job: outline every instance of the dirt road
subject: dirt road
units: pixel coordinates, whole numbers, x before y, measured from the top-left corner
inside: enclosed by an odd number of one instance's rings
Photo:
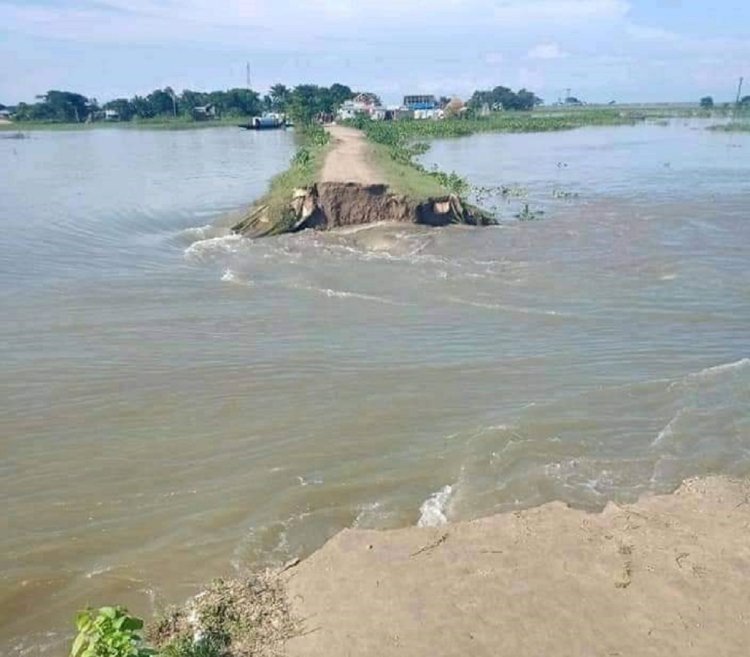
[[[366,185],[387,183],[373,163],[371,148],[362,132],[355,129],[341,126],[334,125],[327,128],[333,141],[333,146],[326,158],[320,177],[320,182],[351,182]]]

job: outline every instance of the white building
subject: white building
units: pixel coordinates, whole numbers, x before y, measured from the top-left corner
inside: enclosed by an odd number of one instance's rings
[[[366,93],[362,93],[349,100],[345,101],[340,107],[337,112],[337,118],[341,120],[352,119],[361,114],[365,114],[373,118],[373,112],[380,109],[377,103],[377,99],[374,94]]]

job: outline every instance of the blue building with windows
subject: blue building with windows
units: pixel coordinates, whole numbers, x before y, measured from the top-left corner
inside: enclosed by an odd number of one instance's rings
[[[412,111],[419,110],[433,110],[438,109],[439,105],[437,100],[434,95],[410,95],[404,97],[403,106]]]

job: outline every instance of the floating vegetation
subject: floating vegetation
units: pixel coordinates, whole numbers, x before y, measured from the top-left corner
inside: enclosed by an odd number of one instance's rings
[[[500,191],[501,195],[505,198],[524,198],[528,197],[528,189],[518,185],[506,186],[504,185],[500,187]]]
[[[432,170],[427,173],[435,178],[438,183],[450,193],[460,196],[464,195],[469,190],[470,186],[466,180],[454,172],[447,173],[440,171],[435,165]]]
[[[30,136],[22,132],[15,132],[8,134],[0,134],[0,138],[7,139],[17,139],[15,140],[29,139]]]
[[[554,189],[552,193],[553,198],[558,199],[563,199],[567,200],[576,199],[580,197],[580,193],[567,191],[560,189]]]
[[[709,126],[707,129],[712,131],[725,132],[750,132],[750,121],[736,121],[729,123]]]
[[[535,221],[541,219],[544,214],[544,210],[530,210],[528,203],[525,203],[521,212],[516,214],[515,217],[520,221]]]
[[[586,126],[626,125],[635,123],[641,118],[632,114],[604,109],[555,114],[537,112],[497,112],[488,117],[460,118],[448,118],[440,120],[371,121],[367,119],[354,120],[352,124],[365,131],[370,139],[379,143],[394,144],[408,140],[466,136],[481,132],[543,132],[565,130]]]

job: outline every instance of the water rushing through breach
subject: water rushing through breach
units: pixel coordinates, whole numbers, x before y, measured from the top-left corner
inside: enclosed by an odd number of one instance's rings
[[[291,135],[232,131],[35,133],[29,140],[0,140],[4,171],[0,181],[0,243],[3,485],[7,522],[2,535],[1,651],[31,655],[61,650],[75,610],[85,604],[122,603],[145,616],[161,603],[179,601],[213,576],[308,553],[341,528],[439,524],[560,499],[588,509],[675,487],[684,477],[708,473],[750,474],[750,267],[746,248],[750,241],[750,137],[709,132],[678,121],[667,127],[648,125],[532,135],[485,135],[436,143],[424,160],[468,176],[477,186],[508,186],[482,195],[506,221],[493,229],[382,226],[245,241],[212,224],[219,214],[257,196],[294,151]],[[515,221],[526,203],[539,221]]]

